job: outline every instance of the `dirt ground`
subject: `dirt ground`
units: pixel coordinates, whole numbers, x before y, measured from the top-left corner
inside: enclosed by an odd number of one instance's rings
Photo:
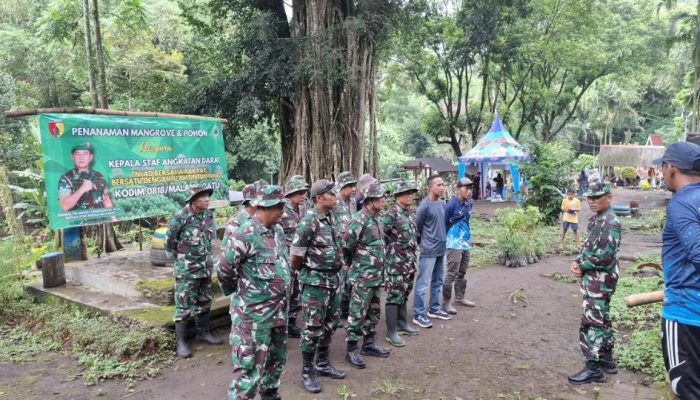
[[[345,380],[321,379],[324,391],[317,395],[304,392],[300,380],[301,358],[298,339],[290,339],[288,364],[282,380],[281,394],[284,399],[535,399],[557,399],[563,393],[592,396],[594,385],[584,385],[575,389],[568,385],[566,377],[583,366],[578,343],[578,327],[581,301],[578,285],[555,281],[541,274],[568,273],[570,257],[554,256],[527,267],[516,269],[494,266],[468,271],[468,297],[477,303],[477,308],[461,307],[452,321],[433,320],[433,329],[422,329],[419,336],[405,338],[407,346],[392,349],[391,357],[384,359],[365,357],[369,367],[363,370],[354,369],[344,360],[345,334],[340,329],[334,337],[331,356],[335,366],[347,372]],[[149,400],[192,399],[225,399],[232,369],[228,346],[210,347],[195,345],[193,359],[178,361],[155,379],[137,383],[133,391],[127,391],[124,382],[108,381],[94,387],[83,387],[76,362],[57,354],[48,354],[29,364],[0,366],[0,399],[145,399]],[[622,254],[641,255],[660,251],[660,238],[624,232],[622,244]],[[643,210],[663,207],[663,193],[642,193],[619,188],[615,193],[615,202],[624,203],[633,198],[641,202]],[[622,369],[618,375],[611,375],[608,384],[621,383],[639,386],[645,377]],[[507,293],[515,289],[523,289],[524,302],[510,304]],[[499,204],[478,204],[474,211],[489,215]],[[379,326],[378,339],[384,345],[385,324]],[[584,203],[583,222],[590,215]],[[216,332],[222,338],[227,337],[227,331]],[[477,239],[479,232],[472,232]]]

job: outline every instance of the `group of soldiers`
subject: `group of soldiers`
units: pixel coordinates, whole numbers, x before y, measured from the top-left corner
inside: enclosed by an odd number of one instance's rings
[[[376,343],[376,327],[380,318],[380,299],[382,286],[388,291],[386,303],[387,340],[395,346],[405,345],[399,334],[417,335],[419,331],[408,324],[407,300],[412,288],[416,268],[417,230],[409,209],[416,189],[408,182],[399,182],[392,192],[396,203],[385,212],[385,190],[377,180],[367,174],[357,180],[348,172],[342,172],[335,183],[323,178],[309,187],[302,176],[293,176],[282,186],[270,185],[261,180],[245,187],[243,209],[227,222],[218,263],[211,261],[211,242],[214,226],[211,213],[205,206],[211,191],[204,188],[193,188],[187,206],[174,216],[167,233],[166,250],[175,256],[177,354],[181,357],[192,356],[185,339],[187,316],[194,315],[197,326],[197,339],[212,344],[221,343],[207,330],[211,300],[212,271],[216,271],[223,293],[231,296],[230,310],[232,325],[229,340],[232,347],[233,379],[229,389],[229,399],[253,399],[259,390],[262,399],[279,399],[280,378],[286,362],[288,337],[298,337],[303,358],[302,381],[305,389],[313,393],[321,392],[320,376],[343,380],[345,373],[335,368],[328,357],[332,338],[342,319],[346,317],[347,361],[355,368],[366,368],[365,356],[388,357],[391,351]],[[300,313],[303,329],[296,325]]]

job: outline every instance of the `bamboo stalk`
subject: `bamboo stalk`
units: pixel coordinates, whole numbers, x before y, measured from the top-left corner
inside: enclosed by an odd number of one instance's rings
[[[4,111],[5,118],[12,118],[30,116],[48,113],[63,113],[74,114],[74,113],[87,114],[121,116],[146,117],[171,118],[192,119],[217,119],[224,124],[228,124],[228,120],[223,118],[167,113],[153,112],[136,112],[96,108],[88,107],[84,108],[68,107],[63,107],[59,108],[44,108]]]

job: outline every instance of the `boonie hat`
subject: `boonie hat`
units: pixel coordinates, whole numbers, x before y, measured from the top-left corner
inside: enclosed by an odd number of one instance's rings
[[[406,193],[413,193],[417,192],[417,190],[411,181],[405,180],[397,183],[394,189],[393,194],[395,197],[401,194]]]
[[[283,189],[281,186],[273,185],[265,185],[259,189],[257,195],[256,199],[252,203],[253,206],[266,208],[275,206],[286,201],[283,194]]]
[[[357,179],[355,179],[353,175],[349,171],[346,171],[342,172],[338,175],[336,189],[340,190],[349,185],[356,185],[357,183]]]
[[[188,191],[190,195],[189,199],[188,197],[187,203],[191,203],[195,198],[200,196],[201,195],[205,194],[209,196],[213,195],[213,189],[204,187],[205,186],[194,186],[196,187],[191,187]]]
[[[358,185],[361,190],[364,190],[370,185],[377,182],[377,179],[372,176],[372,175],[368,173],[361,176],[358,181]]]
[[[302,191],[307,191],[308,187],[307,183],[301,177],[301,180],[298,175],[291,178],[285,183],[284,188],[284,196],[286,197],[294,193]]]
[[[457,188],[469,186],[473,186],[473,182],[468,178],[464,177],[464,178],[459,179],[456,186],[457,186]]]
[[[377,182],[371,184],[365,189],[364,194],[365,198],[365,202],[370,199],[375,199],[382,198],[385,196],[385,192],[382,186],[382,185]]]
[[[242,190],[243,197],[244,199],[243,204],[250,201],[254,200],[257,195],[257,186],[254,182],[253,184],[249,184],[245,186]]]
[[[654,166],[664,163],[672,165],[679,169],[684,170],[700,171],[700,146],[690,142],[676,142],[667,147],[662,157],[653,161]]]
[[[600,180],[596,180],[589,183],[588,190],[583,194],[587,197],[598,197],[602,196],[606,194],[611,194],[612,192],[610,183],[609,185]]]
[[[313,184],[310,191],[310,195],[312,199],[316,198],[318,196],[328,192],[332,191],[335,187],[334,183],[330,181],[325,179],[321,179]]]
[[[81,150],[86,150],[90,152],[92,154],[94,154],[94,149],[91,143],[87,142],[85,143],[78,144],[73,147],[71,151],[71,154],[76,151]]]

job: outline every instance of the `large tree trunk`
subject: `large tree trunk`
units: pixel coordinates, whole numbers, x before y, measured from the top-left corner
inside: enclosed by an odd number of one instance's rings
[[[103,47],[99,17],[99,13],[98,0],[92,0],[93,21],[94,25],[95,41],[96,54],[98,77],[99,99],[99,107],[106,109],[108,108],[107,86],[106,81],[106,73]]]
[[[84,31],[85,46],[89,86],[93,107],[98,107],[98,97],[95,84],[95,71],[93,61],[93,57],[92,32],[90,28],[90,23],[89,0],[83,0],[82,3],[83,9]]]

